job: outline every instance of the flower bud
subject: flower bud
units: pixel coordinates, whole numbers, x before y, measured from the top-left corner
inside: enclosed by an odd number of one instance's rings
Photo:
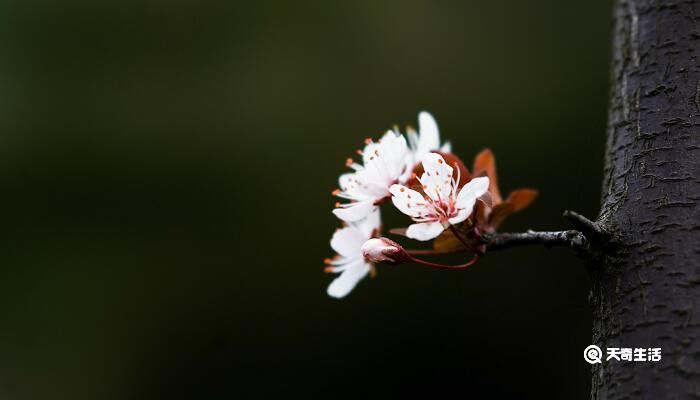
[[[390,264],[397,264],[401,262],[405,259],[405,250],[400,245],[395,242],[383,237],[378,238],[373,238],[368,240],[362,245],[361,250],[364,257],[368,262]]]

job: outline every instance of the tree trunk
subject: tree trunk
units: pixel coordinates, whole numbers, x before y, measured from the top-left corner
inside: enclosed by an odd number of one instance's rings
[[[700,205],[700,75],[700,30],[696,18],[700,18],[700,1],[636,0],[617,0],[614,9],[614,26],[612,80],[602,206],[598,224],[613,236],[611,242],[598,248],[598,255],[590,263],[593,280],[591,298],[594,310],[593,342],[603,349],[603,362],[593,366],[592,399],[683,399],[700,397]],[[610,347],[641,348],[661,348],[662,358],[657,362],[606,361],[605,349]]]

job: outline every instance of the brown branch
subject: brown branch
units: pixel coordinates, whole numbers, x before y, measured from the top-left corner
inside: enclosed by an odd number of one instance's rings
[[[601,245],[607,243],[610,239],[608,232],[598,223],[591,220],[575,212],[567,210],[564,215],[578,230],[552,231],[539,232],[530,230],[523,233],[496,233],[483,236],[488,250],[493,250],[504,249],[522,245],[539,244],[549,247],[558,246],[567,246],[573,248],[580,257],[587,258],[595,256],[591,243],[597,244]]]

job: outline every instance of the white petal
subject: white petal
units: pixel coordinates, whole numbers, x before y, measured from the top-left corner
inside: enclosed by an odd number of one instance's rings
[[[433,239],[440,235],[444,229],[441,223],[437,222],[430,222],[428,223],[423,223],[413,224],[409,226],[406,232],[407,237],[421,241],[425,241]]]
[[[363,232],[356,227],[351,225],[337,230],[333,235],[330,242],[330,246],[340,255],[346,258],[356,258],[361,257],[361,247],[368,238]]]
[[[419,138],[418,153],[422,154],[426,152],[437,150],[439,147],[440,140],[438,127],[434,119],[430,113],[424,111],[419,113],[418,120],[419,118]]]
[[[406,140],[404,136],[400,134],[393,143],[392,147],[386,151],[388,158],[389,168],[393,179],[396,179],[405,172],[406,163],[410,158],[410,154]]]
[[[403,184],[404,184],[411,179],[415,165],[412,159],[412,156],[406,156],[402,174],[397,178],[398,183]]]
[[[392,203],[403,213],[411,217],[416,218],[420,217],[423,214],[427,214],[426,201],[421,193],[401,185],[395,184],[390,187],[390,192],[392,195]]]
[[[406,134],[408,138],[408,143],[413,150],[417,150],[419,142],[419,137],[416,131],[412,127],[408,127],[406,131]]]
[[[374,152],[372,161],[380,163],[383,170],[386,171],[387,177],[392,181],[398,178],[405,170],[406,160],[409,156],[408,147],[404,135],[397,135],[396,132],[390,130],[385,133]]]
[[[371,238],[373,233],[379,231],[381,226],[380,209],[376,207],[375,211],[371,212],[367,217],[357,222],[350,223],[354,226],[359,230],[364,238],[367,239]]]
[[[440,147],[440,152],[445,153],[450,153],[452,152],[451,147],[452,149],[451,144],[450,142],[445,142],[441,148]]]
[[[362,181],[364,173],[359,172],[349,173],[342,174],[339,178],[339,185],[342,192],[342,197],[359,201],[368,200],[374,198],[374,194],[372,192],[372,187],[369,187]]]
[[[483,195],[488,191],[489,183],[489,177],[477,177],[468,182],[460,191],[457,197],[456,202],[457,208],[467,210],[471,213],[471,211],[477,198]]]
[[[347,222],[351,222],[358,221],[366,217],[373,211],[377,208],[376,207],[373,200],[364,201],[352,203],[333,209],[333,214],[340,219]]]
[[[332,281],[327,290],[328,295],[335,298],[341,298],[347,295],[363,277],[365,277],[370,270],[370,265],[362,260],[360,260],[347,266],[340,276],[339,276]]]
[[[458,215],[454,217],[449,219],[449,223],[453,225],[455,225],[467,219],[471,213],[471,210],[459,210],[457,214]]]
[[[449,166],[439,154],[435,153],[426,153],[421,160],[425,171],[420,179],[421,183],[424,187],[424,191],[434,200],[446,200],[452,194],[453,186],[453,177],[452,179],[453,168]]]

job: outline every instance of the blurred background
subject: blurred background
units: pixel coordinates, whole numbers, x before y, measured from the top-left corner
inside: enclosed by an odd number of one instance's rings
[[[590,342],[589,280],[582,265],[568,249],[531,247],[491,253],[473,269],[460,272],[435,271],[414,266],[380,267],[376,279],[362,281],[350,296],[338,302],[324,293],[333,277],[322,273],[323,258],[333,255],[328,239],[339,224],[331,212],[337,177],[366,136],[376,137],[394,124],[415,126],[418,111],[429,110],[436,117],[443,137],[468,164],[479,150],[489,146],[497,156],[502,191],[532,186],[541,192],[533,207],[507,220],[502,231],[565,229],[562,211],[571,208],[594,218],[598,210],[606,116],[611,9],[610,1],[315,1],[210,2],[206,1],[2,2],[0,15],[0,399],[57,399],[390,398],[421,397],[588,398],[590,370],[580,354]],[[386,212],[391,226],[407,225],[397,213]]]

